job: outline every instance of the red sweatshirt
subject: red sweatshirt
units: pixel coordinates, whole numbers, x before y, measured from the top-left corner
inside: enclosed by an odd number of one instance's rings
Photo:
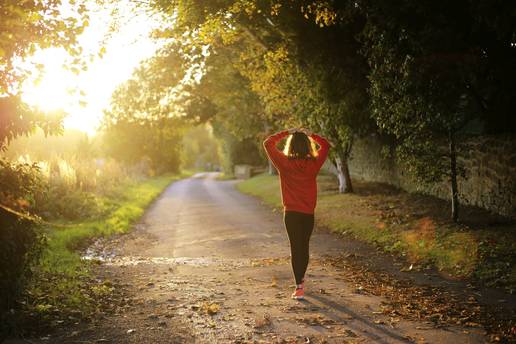
[[[317,134],[312,134],[311,137],[320,147],[318,154],[315,160],[309,159],[290,159],[282,152],[275,148],[278,142],[290,134],[285,130],[270,136],[263,142],[263,144],[269,158],[277,169],[279,173],[281,188],[282,200],[285,211],[295,211],[309,214],[313,214],[315,209],[317,197],[317,190],[316,177],[328,154],[329,148],[329,144],[327,140]]]

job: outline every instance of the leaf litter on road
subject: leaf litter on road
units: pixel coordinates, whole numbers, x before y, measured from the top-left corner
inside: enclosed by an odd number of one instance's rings
[[[325,256],[322,260],[322,265],[329,265],[338,267],[349,281],[353,281],[358,287],[354,290],[357,294],[368,293],[386,298],[381,304],[381,312],[393,319],[400,317],[418,320],[429,320],[436,327],[446,327],[450,325],[457,325],[469,327],[483,327],[486,331],[492,342],[516,342],[516,311],[502,311],[496,307],[480,304],[475,297],[464,292],[458,293],[445,288],[427,285],[417,285],[409,279],[398,279],[385,272],[372,271],[367,267],[355,260],[353,255],[342,255],[340,256]],[[396,320],[391,320],[392,325]]]
[[[262,329],[266,327],[268,327],[272,325],[272,322],[270,314],[266,313],[263,314],[255,318],[254,325],[253,327],[256,329]]]

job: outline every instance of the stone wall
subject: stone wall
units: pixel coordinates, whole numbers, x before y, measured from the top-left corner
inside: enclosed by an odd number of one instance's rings
[[[459,161],[466,169],[466,178],[459,177],[460,201],[464,204],[468,204],[481,207],[500,214],[516,218],[516,139],[487,137],[479,137],[461,142]],[[445,182],[430,186],[425,186],[411,178],[392,158],[385,158],[381,150],[385,147],[375,135],[357,141],[354,146],[350,163],[350,169],[352,177],[367,181],[381,182],[391,184],[410,192],[419,192],[436,196],[443,199],[450,199],[449,185]]]

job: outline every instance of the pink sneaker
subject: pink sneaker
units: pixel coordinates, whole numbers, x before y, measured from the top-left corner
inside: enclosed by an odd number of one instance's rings
[[[291,297],[292,297],[292,299],[300,300],[304,299],[304,288],[300,287],[296,287],[295,291],[294,292]]]
[[[304,299],[304,284],[305,280],[303,279],[301,283],[302,284],[297,285],[295,290],[292,295],[292,299],[300,300]]]

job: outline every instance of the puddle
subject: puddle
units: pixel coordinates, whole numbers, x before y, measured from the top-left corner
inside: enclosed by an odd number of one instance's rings
[[[164,265],[184,265],[201,267],[208,266],[219,266],[219,269],[228,269],[242,267],[254,267],[285,264],[289,259],[289,257],[266,258],[232,258],[210,257],[159,257],[137,256],[124,256],[117,254],[115,248],[106,247],[105,241],[101,238],[88,247],[81,257],[83,260],[100,262],[100,263],[111,266],[135,266],[143,264]]]
[[[119,256],[104,262],[108,265],[121,266],[133,266],[143,264],[170,265],[179,265],[202,266],[221,265],[225,265],[229,262],[219,259],[215,258],[193,257],[176,257],[172,258],[168,257],[153,257],[131,256]]]
[[[116,255],[114,250],[100,249],[101,245],[100,240],[99,240],[94,243],[94,244],[87,248],[83,255],[82,254],[81,259],[85,260],[105,262],[113,259],[117,256]]]
[[[213,257],[154,257],[132,256],[116,256],[114,253],[98,252],[87,250],[81,259],[99,261],[106,265],[113,266],[135,266],[143,264],[166,265],[185,265],[202,267],[203,266],[222,266],[241,267],[250,265],[250,259],[225,259]]]

